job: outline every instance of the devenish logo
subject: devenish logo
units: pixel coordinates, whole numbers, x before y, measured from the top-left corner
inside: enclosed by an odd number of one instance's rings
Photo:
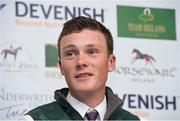
[[[38,2],[40,3],[29,3],[20,1],[16,1],[15,4],[15,16],[18,17],[24,18],[25,17],[36,19],[45,19],[62,20],[68,20],[75,17],[79,16],[83,16],[91,18],[99,21],[103,23],[104,23],[105,14],[105,10],[102,8],[79,6],[61,5],[61,3],[57,4],[45,4]]]
[[[146,62],[146,66],[149,64],[153,65],[153,62],[157,62],[156,61],[153,56],[140,52],[138,49],[133,49],[132,53],[135,55],[132,59],[132,63],[131,61],[132,64],[138,60],[141,59],[145,61]]]
[[[128,108],[133,109],[138,109],[155,110],[175,110],[173,111],[177,110],[177,98],[176,96],[162,95],[154,95],[144,94],[146,95],[138,94],[124,94],[122,99],[125,104],[127,103]]]

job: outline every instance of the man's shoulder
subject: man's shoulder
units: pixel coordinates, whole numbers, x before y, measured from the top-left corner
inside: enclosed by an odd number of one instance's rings
[[[124,109],[120,106],[118,107],[117,107],[113,114],[112,113],[111,117],[117,119],[115,118],[119,119],[120,118],[122,120],[140,120],[139,117],[128,111]]]
[[[40,111],[50,111],[55,109],[53,108],[57,108],[57,104],[58,106],[57,102],[54,101],[54,102],[49,103],[41,105],[35,108],[28,112],[34,113],[32,112],[36,113]]]
[[[68,106],[68,103],[61,102],[61,103],[57,101],[43,105],[40,106],[28,112],[27,115],[29,115],[35,120],[68,120],[77,119],[82,120],[82,119],[79,114],[75,111],[74,111],[72,107]]]
[[[64,114],[64,111],[59,104],[55,101],[55,102],[48,103],[37,107],[31,110],[26,114],[29,115],[34,119],[38,120],[43,119],[47,120],[48,119],[51,117],[53,118],[51,119],[55,119],[59,118],[57,114]]]

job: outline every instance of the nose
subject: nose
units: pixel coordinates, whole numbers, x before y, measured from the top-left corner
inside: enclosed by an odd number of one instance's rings
[[[77,60],[77,69],[82,69],[88,66],[88,64],[87,59],[88,61],[87,56],[83,53],[79,53]]]

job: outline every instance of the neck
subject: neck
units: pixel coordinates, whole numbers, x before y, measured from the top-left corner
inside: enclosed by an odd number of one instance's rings
[[[105,89],[102,91],[88,92],[83,92],[73,93],[73,91],[71,92],[70,90],[71,95],[78,100],[83,103],[92,108],[94,108],[100,104],[103,100],[105,95]]]

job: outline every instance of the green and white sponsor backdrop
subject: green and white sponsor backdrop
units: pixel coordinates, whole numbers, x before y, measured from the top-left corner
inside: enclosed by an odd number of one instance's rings
[[[107,85],[112,87],[113,91],[124,100],[123,108],[148,120],[180,120],[180,106],[180,80],[179,76],[180,58],[179,40],[180,26],[180,2],[177,0],[170,0],[166,1],[162,0],[101,0],[67,0],[10,0],[1,0],[0,3],[0,87],[0,120],[7,119],[19,119],[29,110],[40,105],[53,101],[53,94],[54,90],[67,86],[63,77],[59,71],[57,61],[57,52],[56,43],[64,22],[76,16],[86,16],[98,20],[110,29],[114,38],[115,53],[117,57],[117,66],[115,71],[110,73]]]

